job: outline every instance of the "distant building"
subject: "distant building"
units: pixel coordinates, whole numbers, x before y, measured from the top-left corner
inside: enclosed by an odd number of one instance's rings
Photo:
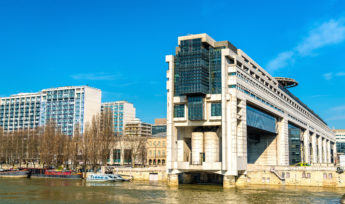
[[[166,132],[166,118],[158,118],[160,119],[155,119],[155,123],[156,124],[152,125],[152,135],[153,135],[164,132],[165,134]]]
[[[121,135],[123,134],[125,125],[130,121],[134,120],[136,115],[136,110],[132,103],[130,103],[126,101],[116,101],[114,102],[110,102],[102,103],[102,112],[105,108],[109,108],[112,112],[113,116],[113,123],[114,131],[115,135]]]
[[[147,138],[151,136],[152,132],[152,128],[151,124],[145,123],[136,117],[135,119],[126,123],[124,134],[120,141],[118,141],[113,150],[111,154],[111,158],[110,159],[109,164],[122,165],[127,165],[132,164],[132,158],[135,157],[135,164],[144,164],[146,159],[146,149],[145,147]]]
[[[345,154],[345,129],[336,129],[338,130],[334,130],[336,137],[336,143],[337,151],[338,153],[342,153]]]
[[[128,137],[132,136],[139,137],[148,137],[152,135],[152,126],[151,124],[142,122],[140,119],[136,118],[133,120],[128,122],[125,127],[125,136]]]
[[[101,106],[101,90],[85,86],[67,86],[63,87],[45,89],[36,93],[22,93],[6,97],[0,98],[0,126],[6,131],[13,131],[21,129],[30,129],[45,125],[50,120],[54,120],[64,134],[72,136],[75,128],[79,123],[80,131],[84,133],[85,124],[90,121],[94,115],[100,112]]]
[[[156,134],[151,137],[148,138],[146,146],[147,157],[146,161],[148,166],[155,165],[153,166],[160,165],[165,165],[166,161],[166,132],[163,132]]]

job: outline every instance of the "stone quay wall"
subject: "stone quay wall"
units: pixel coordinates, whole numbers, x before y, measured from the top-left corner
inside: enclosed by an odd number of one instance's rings
[[[246,173],[241,175],[236,178],[236,186],[256,185],[260,184],[267,185],[287,185],[304,186],[327,187],[345,187],[345,173],[340,174],[336,172],[336,167],[332,166],[315,166],[301,167],[279,166],[272,167],[266,166],[252,166]]]
[[[123,175],[124,177],[134,179],[132,180],[139,181],[149,181],[151,180],[162,181],[166,182],[168,178],[165,167],[147,167],[137,168],[125,167],[109,166],[105,166],[107,167],[102,167],[102,171],[103,173],[106,171],[111,171],[115,174]]]

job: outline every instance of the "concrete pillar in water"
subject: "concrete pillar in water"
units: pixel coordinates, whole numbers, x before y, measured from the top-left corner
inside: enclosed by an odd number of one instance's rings
[[[236,182],[235,177],[235,176],[228,175],[224,175],[223,180],[223,188],[231,188],[235,187]]]
[[[168,174],[168,186],[175,187],[173,186],[177,186],[179,185],[178,178],[178,174]]]
[[[206,132],[204,133],[205,147],[205,162],[219,162],[219,139],[216,132],[213,132],[209,131],[211,132]]]
[[[204,145],[204,136],[203,132],[192,132],[192,164],[197,165],[202,164],[202,160],[201,153],[203,153]]]

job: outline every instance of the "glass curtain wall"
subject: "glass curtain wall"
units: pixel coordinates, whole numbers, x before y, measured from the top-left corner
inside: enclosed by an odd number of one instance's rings
[[[301,129],[291,124],[288,124],[289,140],[289,164],[292,165],[296,164],[300,162],[301,162],[301,136],[302,132]]]
[[[267,131],[273,133],[277,133],[276,128],[276,118],[270,115],[251,106],[247,106],[247,125],[252,127]]]

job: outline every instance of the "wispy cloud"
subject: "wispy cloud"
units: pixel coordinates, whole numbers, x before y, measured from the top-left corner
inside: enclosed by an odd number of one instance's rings
[[[345,111],[345,105],[341,105],[343,106],[337,106],[330,109],[330,110],[335,112],[340,111]]]
[[[327,120],[331,121],[338,120],[345,120],[345,105],[339,105],[341,106],[336,106],[331,108],[328,110],[328,114],[332,114],[331,115]]]
[[[335,77],[344,77],[345,76],[345,72],[340,72],[336,73],[331,72],[323,74],[323,76],[326,80],[330,80],[334,78]]]
[[[322,94],[318,94],[310,96],[312,98],[326,97],[330,95]]]
[[[344,19],[338,19],[336,20],[332,19],[323,23],[318,26],[311,29],[303,40],[299,43],[291,50],[285,51],[279,54],[273,59],[268,62],[267,66],[268,70],[273,71],[283,68],[292,63],[295,59],[295,58],[308,56],[312,55],[314,51],[320,48],[335,44],[342,43],[345,39],[345,23]]]
[[[275,58],[270,61],[267,66],[270,71],[273,71],[282,68],[286,66],[293,60],[294,52],[290,51],[286,51],[281,53]]]
[[[99,73],[81,73],[73,75],[71,77],[76,80],[114,80],[119,77],[118,75],[105,73],[101,72]]]
[[[334,116],[326,119],[329,121],[340,120],[345,120],[345,115],[337,115],[339,116]]]

